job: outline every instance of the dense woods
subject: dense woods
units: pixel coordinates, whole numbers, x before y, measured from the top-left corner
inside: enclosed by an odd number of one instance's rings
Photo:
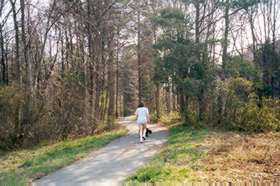
[[[7,149],[33,145],[46,140],[56,140],[92,134],[101,130],[112,129],[114,121],[117,117],[132,115],[139,102],[143,102],[150,108],[153,120],[169,120],[173,116],[178,117],[178,113],[189,123],[236,130],[260,132],[280,129],[280,112],[279,108],[280,84],[279,74],[280,62],[279,17],[280,3],[276,0],[104,0],[73,0],[69,1],[59,0],[0,0],[0,118],[0,148]]]

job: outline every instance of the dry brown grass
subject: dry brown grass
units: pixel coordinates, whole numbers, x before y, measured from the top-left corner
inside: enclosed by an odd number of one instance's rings
[[[248,135],[238,134],[229,132],[227,133],[213,133],[206,138],[199,148],[206,150],[206,156],[199,161],[199,165],[204,168],[201,170],[194,171],[195,176],[202,180],[213,181],[248,181],[252,180],[263,181],[280,181],[280,133],[272,133]]]

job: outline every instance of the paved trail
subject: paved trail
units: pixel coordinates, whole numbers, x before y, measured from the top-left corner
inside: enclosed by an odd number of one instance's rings
[[[117,185],[138,168],[143,165],[158,151],[160,147],[166,140],[168,134],[167,129],[156,125],[149,125],[148,127],[152,129],[153,133],[143,144],[139,144],[139,139],[137,133],[137,125],[131,121],[125,119],[121,124],[126,126],[129,131],[128,135],[115,140],[103,148],[88,155],[88,157],[82,160],[76,162],[71,165],[49,175],[33,183],[32,185],[37,186],[100,186],[111,185],[109,186]]]

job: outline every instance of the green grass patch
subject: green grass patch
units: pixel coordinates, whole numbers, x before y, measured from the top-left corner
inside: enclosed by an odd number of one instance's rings
[[[0,185],[26,185],[30,179],[36,179],[65,166],[70,164],[75,161],[87,155],[90,151],[95,150],[107,144],[114,139],[124,135],[127,133],[126,129],[119,129],[109,132],[105,132],[101,134],[82,138],[73,140],[68,140],[57,143],[50,145],[43,145],[32,148],[33,149],[20,150],[7,153],[0,156]]]
[[[197,129],[193,127],[184,125],[170,127],[170,135],[167,143],[163,148],[160,153],[157,154],[149,164],[141,168],[133,175],[128,178],[126,183],[149,182],[157,183],[160,182],[180,182],[193,179],[193,176],[191,179],[192,170],[198,169],[196,162],[200,159],[205,155],[204,151],[200,150],[199,145],[201,143],[208,133],[207,129]]]

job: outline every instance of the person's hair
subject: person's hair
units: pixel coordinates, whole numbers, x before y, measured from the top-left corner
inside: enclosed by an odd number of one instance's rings
[[[144,103],[140,102],[142,103],[139,103],[138,108],[144,107]]]

